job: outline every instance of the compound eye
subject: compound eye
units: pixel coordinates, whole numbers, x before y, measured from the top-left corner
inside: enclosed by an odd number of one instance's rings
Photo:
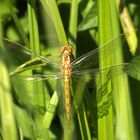
[[[69,54],[70,53],[74,52],[73,51],[73,48],[72,47],[68,47]]]
[[[64,51],[64,47],[61,47],[60,50],[61,53],[65,52]]]

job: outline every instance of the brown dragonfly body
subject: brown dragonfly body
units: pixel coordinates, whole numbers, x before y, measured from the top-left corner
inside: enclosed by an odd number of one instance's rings
[[[64,86],[65,102],[66,117],[66,121],[68,129],[68,133],[70,133],[70,118],[71,120],[70,114],[71,116],[70,111],[70,80],[72,73],[72,67],[70,55],[72,52],[72,48],[68,47],[69,46],[65,46],[60,49],[60,50],[62,54],[61,69],[61,73],[63,77],[64,81]]]

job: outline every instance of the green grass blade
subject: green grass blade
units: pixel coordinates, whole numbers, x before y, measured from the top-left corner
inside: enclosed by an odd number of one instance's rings
[[[100,0],[99,2],[98,0],[98,18],[99,24],[98,22],[99,34],[99,45],[101,45],[105,43],[110,40],[112,36],[111,35],[112,32],[110,20],[110,6],[111,8],[110,1],[108,0],[104,1]],[[103,114],[104,117],[102,118],[98,118],[98,139],[101,140],[110,140],[114,139],[114,134],[113,121],[112,106],[110,106],[108,110],[108,115],[105,115]],[[104,105],[109,103],[109,94],[110,84],[108,84],[106,88],[108,90],[104,98],[99,102],[98,103],[98,115],[102,109],[104,114]],[[111,60],[106,59],[106,61],[101,61],[108,57],[109,53],[109,49],[105,51],[107,52],[102,52],[100,60],[100,67],[106,67],[111,65]],[[105,83],[106,83],[106,79],[105,75],[102,76],[100,82],[100,86],[99,84],[97,88],[98,90],[102,87],[101,85]],[[97,91],[97,95],[98,97],[98,93]]]
[[[36,9],[36,1],[32,0],[28,0],[28,12],[29,26],[29,30],[30,44],[30,49],[37,53],[40,53],[40,49],[39,46],[40,48],[39,37],[38,24],[37,20]]]
[[[41,129],[47,129],[45,128],[49,129],[51,125],[51,123],[53,119],[57,104],[58,104],[58,96],[56,91],[55,90],[54,95],[53,93],[51,100],[50,98],[50,102],[46,108],[47,108],[47,110],[43,118],[41,125]]]
[[[116,139],[125,139],[130,140],[134,138],[135,139],[137,139],[137,133],[135,127],[134,118],[132,108],[132,104],[129,87],[128,79],[126,75],[122,72],[123,73],[119,76],[117,78],[115,72],[112,77],[113,85],[114,89],[113,94],[113,99],[114,105],[116,112],[116,119],[117,121],[115,131],[116,129],[115,138]],[[110,15],[116,19],[117,20],[112,20],[113,23],[115,21],[116,25],[114,23],[112,27],[113,31],[113,35],[114,35],[118,34],[120,30],[119,28],[117,11],[115,5],[115,1],[111,1],[111,4],[115,7],[113,8],[112,9],[114,14]],[[121,47],[116,53],[116,54],[113,61],[115,64],[118,63],[123,63],[123,57]],[[122,45],[121,42],[118,42],[118,46],[120,46]]]
[[[57,5],[55,0],[46,0],[48,1],[41,0],[41,2],[43,6],[47,13],[49,13],[49,17],[50,16],[52,20],[56,31],[60,46],[62,46],[66,44],[68,44],[67,41],[66,35],[64,30],[62,22],[60,16],[57,6]]]
[[[76,46],[75,48],[76,44],[77,34],[77,29],[78,15],[78,0],[72,0],[71,5],[70,15],[69,28],[69,36],[68,41],[74,48],[74,56],[76,56]]]
[[[29,23],[29,29],[30,45],[30,49],[34,52],[38,53],[39,54],[41,53],[40,50],[39,36],[38,25],[36,11],[36,1],[32,0],[29,0],[28,3],[28,7]],[[35,101],[36,99],[37,104],[43,105],[44,106],[43,98],[43,94],[44,94],[42,89],[43,89],[41,81],[40,82],[34,83],[34,85],[35,89],[34,89],[36,93],[39,93],[35,95],[34,96]],[[37,95],[41,95],[39,96],[37,98]],[[38,70],[40,70],[39,68]]]
[[[49,140],[49,133],[52,121],[53,120],[57,105],[58,105],[58,96],[56,91],[55,90],[54,95],[53,93],[51,100],[50,98],[50,103],[47,105],[46,110],[48,111],[46,111],[40,124],[40,128],[38,129],[40,129],[39,136],[45,139],[48,138]],[[46,133],[43,133],[44,132]]]
[[[106,140],[113,139],[131,139],[135,136],[134,129],[133,116],[132,114],[130,95],[127,77],[126,76],[120,69],[118,72],[112,73],[111,79],[113,89],[112,94],[112,99],[115,111],[115,115],[114,113],[111,106],[109,110],[108,115],[104,117],[105,118],[98,119],[98,133],[99,139],[108,139]],[[105,1],[108,3],[104,3],[102,6],[104,5],[104,7],[100,7],[101,11],[99,12],[101,13],[99,19],[99,26],[102,32],[99,32],[100,39],[100,42],[104,41],[112,37],[117,36],[120,32],[120,30],[118,22],[118,17],[117,12],[115,8],[115,2],[113,1]],[[120,49],[117,50],[112,58],[112,60],[107,60],[109,61],[104,64],[102,62],[102,57],[100,61],[101,62],[101,66],[103,65],[105,66],[109,64],[118,64],[123,63],[123,57],[121,47],[118,48]],[[122,46],[121,41],[122,40],[119,40],[117,46]],[[116,123],[114,126],[114,117],[116,117]],[[109,55],[109,51],[108,53],[106,52],[105,56]],[[109,85],[107,85],[108,89],[110,89]],[[119,71],[119,75],[117,74]],[[106,10],[104,9],[107,8]],[[128,118],[130,119],[125,119]],[[115,134],[114,132],[115,129]]]
[[[29,0],[28,3],[28,7],[29,23],[29,29],[30,45],[30,49],[39,54],[41,54],[41,51],[39,37],[39,32],[36,11],[36,1],[32,0]],[[33,98],[35,100],[35,104],[38,106],[44,107],[45,109],[46,103],[47,102],[45,97],[46,97],[45,93],[46,94],[44,89],[45,89],[43,85],[43,81],[38,81],[33,83],[33,89],[34,93]],[[35,122],[35,126],[34,131],[38,133],[37,136],[37,137],[41,137],[39,133],[40,129],[42,129],[40,124],[42,121],[42,117],[44,117],[44,113],[42,114],[38,112],[41,109],[36,109],[38,110],[34,111]],[[35,68],[34,70],[38,71],[42,71],[41,68]]]
[[[79,81],[78,81],[76,85],[77,85],[76,88],[74,95],[74,105],[76,109],[78,120],[80,131],[80,133],[82,140],[91,140],[91,133],[89,124],[90,122],[89,123],[87,112],[88,108],[86,107],[84,98],[85,98],[89,95],[85,95],[90,93],[86,92],[85,87],[86,89],[86,85],[89,79],[85,79],[84,75],[83,77],[81,77]]]
[[[33,123],[33,120],[31,118],[30,113],[26,112],[26,110],[16,105],[14,105],[14,110],[16,118],[16,122],[17,122],[20,135],[20,140],[24,138],[23,137],[33,138],[32,137],[33,133],[32,127]]]
[[[138,47],[138,40],[136,34],[135,28],[134,26],[131,18],[127,7],[123,4],[124,3],[119,0],[116,0],[116,4],[120,19],[120,20],[122,27],[122,28],[124,32],[129,34],[130,35],[126,37],[127,41],[127,42],[129,46],[130,51],[132,54],[133,55],[135,54]],[[120,5],[122,5],[121,7],[120,9]]]
[[[9,137],[12,140],[18,140],[16,124],[14,113],[13,107],[13,103],[10,91],[10,87],[8,75],[7,71],[3,63],[2,62],[1,60],[0,63],[0,68],[1,66],[0,73],[1,73],[0,78],[0,112],[1,112],[0,114],[1,124],[3,139],[5,140],[9,140]]]
[[[18,17],[17,17],[15,12],[14,11],[13,5],[12,5],[10,0],[5,0],[5,1],[9,8],[11,13],[11,15],[16,25],[21,36],[23,40],[27,47],[28,45],[28,38],[27,38],[23,28],[22,25],[21,25],[19,20]]]
[[[87,116],[86,112],[85,114],[86,110],[83,104],[79,106],[78,116],[79,126],[80,124],[80,129],[82,140],[91,140],[91,137],[89,127]]]

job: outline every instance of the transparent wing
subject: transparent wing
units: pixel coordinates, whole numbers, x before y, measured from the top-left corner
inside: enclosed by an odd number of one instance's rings
[[[18,78],[16,77],[29,81],[33,81],[34,82],[46,80],[56,80],[60,78],[62,78],[61,73],[56,73],[58,74],[46,74],[48,75],[42,74],[33,74],[32,76],[26,75],[22,74],[24,75],[12,76],[10,77],[12,78]]]
[[[75,71],[72,72],[72,79],[79,81],[80,81],[81,78],[82,80],[83,81],[79,83],[82,84],[83,84],[85,80],[85,83],[90,83],[87,85],[88,87],[88,89],[92,89],[96,87],[98,84],[98,86],[100,85],[101,86],[99,90],[98,93],[99,91],[98,97],[99,95],[98,99],[98,103],[100,101],[102,97],[99,96],[105,93],[106,93],[106,86],[108,82],[111,78],[111,75],[114,73],[116,77],[120,75],[124,72],[126,71],[129,66],[129,63],[122,63],[124,64],[114,65],[110,67],[107,67],[99,69],[91,69],[87,70]],[[106,81],[101,85],[101,79],[102,77],[106,77]],[[80,86],[80,90],[84,87]],[[90,87],[90,84],[92,81],[92,85]]]
[[[77,59],[72,62],[73,70],[79,69],[80,70],[84,70],[93,68],[93,67],[99,63],[99,52],[101,56],[103,54],[100,52],[106,51],[108,48],[110,51],[110,55],[107,57],[110,57],[110,59],[113,54],[113,52],[114,52],[120,47],[122,46],[118,46],[119,43],[117,42],[121,40],[119,39],[124,40],[125,40],[125,34],[122,34],[114,38],[110,41],[106,43],[100,47],[83,55]]]
[[[97,102],[101,102],[102,98],[107,94],[107,86],[111,78],[111,75],[114,71],[115,76],[119,76],[124,71],[128,68],[129,64],[127,63],[123,63],[125,64],[115,65],[113,66],[100,69],[93,69],[77,71],[73,71],[72,73],[72,77],[74,84],[73,83],[73,88],[75,88],[74,101],[73,100],[75,108],[79,108],[78,107],[81,103],[81,102],[85,101],[86,103],[87,106],[90,100],[92,99],[91,103],[93,103],[95,104],[92,104],[92,112],[95,105],[97,108]],[[101,84],[101,76],[105,76],[106,77],[106,81],[103,81],[105,82]],[[98,89],[98,93],[97,95],[95,94],[93,93],[97,92],[97,89],[95,87],[98,85],[100,85]],[[89,108],[88,109],[90,108],[91,104],[89,104]],[[93,99],[95,99],[94,102],[93,102]],[[96,97],[97,96],[98,96],[98,98]],[[96,100],[97,98],[98,100]],[[96,108],[95,109],[96,111]]]
[[[129,65],[129,63],[122,63],[124,64],[112,65],[111,67],[109,66],[110,67],[100,68],[94,69],[80,70],[81,71],[78,70],[72,71],[72,77],[74,78],[78,77],[77,78],[80,76],[88,75],[93,76],[95,76],[97,74],[103,74],[109,72],[107,71],[118,72],[116,71],[121,70],[125,71]]]
[[[40,98],[42,99],[46,97],[51,95],[52,94],[55,89],[56,91],[56,87],[57,79],[58,81],[61,77],[60,73],[51,74],[33,74],[28,71],[25,72],[21,74],[17,74],[13,76],[10,77],[12,86],[13,91],[14,89],[14,94],[16,94],[16,98],[19,98],[19,100],[21,99],[23,105],[26,105],[28,108],[31,104],[32,107],[35,107],[37,102],[36,103],[36,99]],[[44,105],[43,104],[39,105],[41,104],[38,105],[44,107]]]
[[[29,65],[27,64],[31,62],[35,60],[30,60],[32,61],[29,61],[25,63],[24,63],[21,65],[17,67],[13,70],[10,72],[10,76],[13,76],[22,72],[29,70],[36,71],[36,70],[39,71],[43,71],[48,72],[51,71],[49,72],[56,74],[54,73],[59,73],[60,71],[60,67],[56,68],[58,67],[53,67],[50,65],[46,63],[35,64],[27,66]],[[40,70],[37,68],[42,68]],[[49,74],[50,76],[50,73]]]
[[[30,60],[30,58],[34,56],[34,60],[31,61],[35,62],[38,61],[42,61],[44,63],[50,64],[54,66],[55,67],[59,67],[58,62],[57,60],[55,63],[54,59],[48,59],[45,57],[32,51],[28,49],[22,45],[16,42],[9,40],[5,38],[3,41],[4,41],[4,46],[6,47],[6,51],[8,51],[8,54],[14,57],[16,57],[14,58],[22,63],[26,62],[26,61]],[[35,63],[34,65],[36,65]]]

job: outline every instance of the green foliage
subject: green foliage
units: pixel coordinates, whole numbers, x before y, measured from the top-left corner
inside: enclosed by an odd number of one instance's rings
[[[0,140],[24,140],[28,139],[45,140],[67,140],[69,139],[76,140],[80,139],[85,140],[99,139],[100,140],[113,140],[117,139],[124,140],[139,139],[139,132],[140,128],[139,113],[137,106],[139,106],[139,99],[137,103],[133,102],[140,98],[139,93],[131,98],[132,95],[140,90],[140,88],[136,90],[134,85],[128,84],[129,79],[131,83],[136,82],[139,86],[139,82],[133,79],[140,80],[140,74],[139,66],[140,60],[138,55],[135,59],[136,49],[137,51],[140,36],[139,31],[140,21],[139,10],[139,4],[130,2],[121,3],[119,0],[100,0],[96,1],[90,0],[43,0],[39,1],[31,0],[19,2],[15,0],[1,0],[0,3],[0,80]],[[68,44],[72,45],[75,59],[99,46],[98,54],[95,54],[95,57],[89,55],[89,61],[84,62],[81,68],[85,73],[79,78],[77,77],[70,82],[72,98],[71,105],[71,136],[68,135],[65,114],[64,96],[63,85],[63,80],[57,80],[60,76],[56,77],[54,73],[60,71],[61,58],[59,48]],[[97,69],[92,70],[95,67],[89,67],[97,60]],[[89,74],[84,71],[87,65],[90,69]],[[18,42],[24,45],[26,49],[23,49],[23,46],[14,42]],[[12,41],[8,41],[3,38],[9,38]],[[126,74],[134,78],[128,78]],[[129,64],[124,62],[128,62],[132,59]]]
[[[133,59],[131,61],[130,65],[127,67],[126,72],[128,74],[134,78],[138,80],[140,80],[140,74],[139,76],[140,72],[140,66],[139,68],[140,64],[140,56],[138,56]]]

